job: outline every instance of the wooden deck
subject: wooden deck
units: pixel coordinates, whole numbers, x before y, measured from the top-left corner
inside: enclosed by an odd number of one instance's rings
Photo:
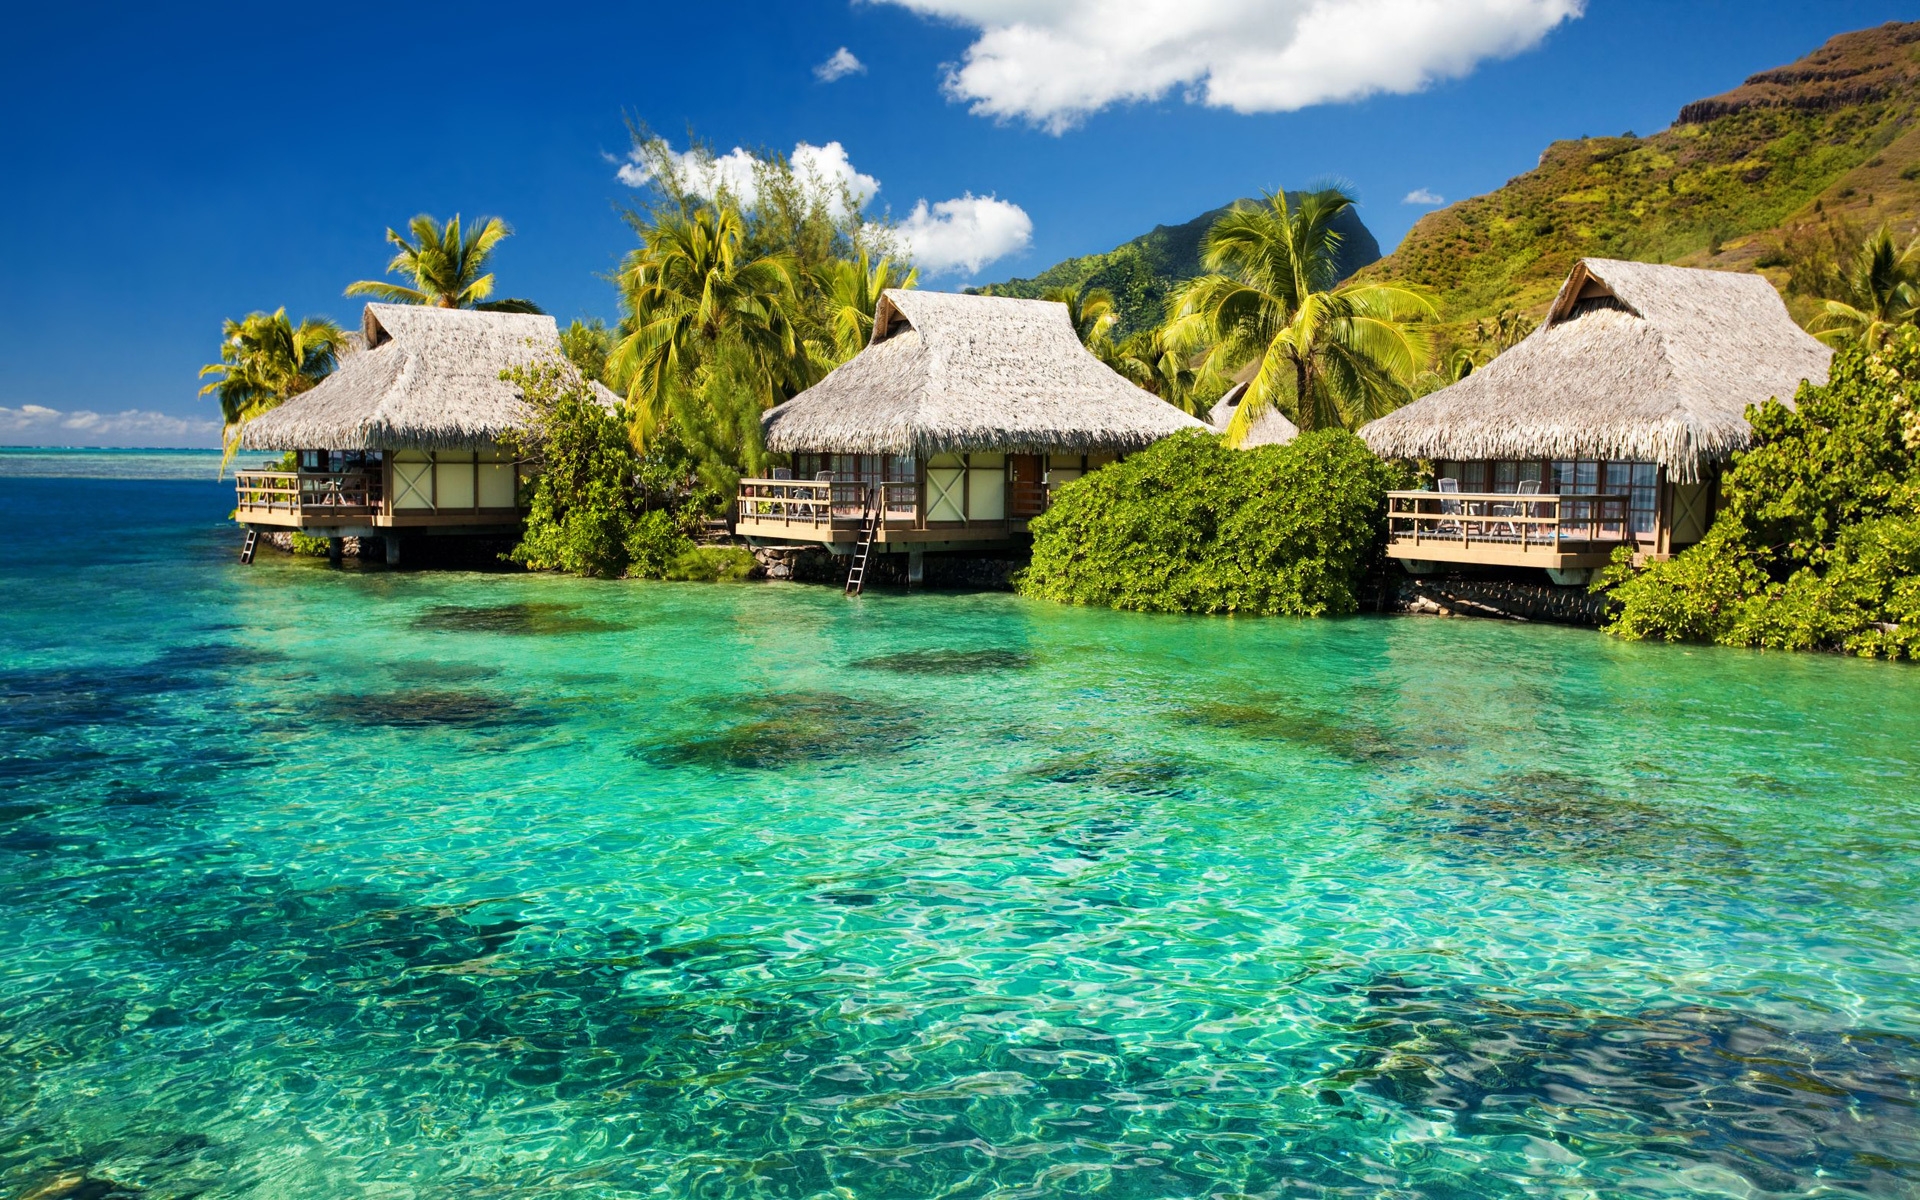
[[[807,544],[850,548],[858,541],[867,504],[878,499],[884,515],[876,528],[875,544],[928,548],[947,543],[982,543],[1006,541],[1026,536],[1029,517],[1019,514],[991,520],[929,521],[921,503],[919,485],[912,483],[869,484],[853,481],[813,481],[778,479],[742,479],[737,498],[734,533],[762,545]],[[1014,484],[1011,511],[1036,514],[1044,509],[1044,493],[1037,484],[1027,489],[1037,495],[1025,495]]]
[[[1628,522],[1629,498],[1623,495],[1520,495],[1512,493],[1443,493],[1428,491],[1390,491],[1388,556],[1404,560],[1440,563],[1536,567],[1559,570],[1606,566],[1616,548],[1635,543]]]
[[[391,529],[458,532],[505,532],[519,528],[523,514],[516,508],[451,508],[393,509],[381,472],[318,472],[240,471],[235,473],[236,493],[235,520],[247,526],[273,529],[318,530],[334,534]]]

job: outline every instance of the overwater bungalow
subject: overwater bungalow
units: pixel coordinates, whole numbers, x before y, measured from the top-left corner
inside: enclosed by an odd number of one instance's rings
[[[740,485],[735,531],[758,547],[822,546],[838,554],[905,553],[910,580],[919,575],[925,551],[1012,549],[1026,542],[1028,521],[1046,510],[1057,488],[1172,433],[1207,426],[1123,379],[1081,346],[1063,304],[1023,299],[888,289],[878,302],[870,344],[818,384],[767,413],[762,421],[768,450],[791,456],[792,468]]]
[[[1271,407],[1251,419],[1246,435],[1239,444],[1240,449],[1252,449],[1260,446],[1284,444],[1299,436],[1299,428],[1276,408]],[[1208,424],[1218,433],[1226,435],[1250,385],[1250,380],[1235,383],[1208,411]]]
[[[511,535],[521,529],[521,465],[498,444],[503,434],[522,425],[528,415],[518,386],[499,377],[504,369],[561,356],[558,331],[551,317],[376,303],[365,305],[362,321],[364,348],[348,354],[335,372],[311,389],[246,424],[239,435],[242,450],[296,451],[296,470],[237,470],[237,520],[251,533],[243,557],[250,560],[253,537],[262,532],[293,530],[331,539],[336,552],[343,537],[381,537],[389,561],[398,561],[400,534]]]
[[[1715,514],[1719,470],[1753,436],[1744,411],[1774,396],[1790,404],[1802,381],[1825,382],[1832,352],[1797,326],[1770,282],[1756,275],[1587,258],[1575,265],[1537,331],[1479,371],[1365,426],[1359,434],[1381,456],[1430,461],[1435,473],[1433,490],[1390,494],[1388,552],[1414,574],[1431,573],[1458,564],[1544,568],[1560,583],[1583,582],[1623,544],[1641,561],[1662,559],[1703,537]]]

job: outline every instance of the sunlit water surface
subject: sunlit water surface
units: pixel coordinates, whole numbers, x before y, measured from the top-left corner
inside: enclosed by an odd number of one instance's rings
[[[997,595],[872,595],[853,603],[826,588],[599,583],[510,575],[339,569],[269,554],[241,568],[225,490],[205,481],[0,478],[0,773],[0,1194],[262,1196],[978,1197],[1911,1195],[1920,1185],[1919,673],[1887,664],[1620,644],[1586,631],[1428,619],[1186,620],[1065,609]]]

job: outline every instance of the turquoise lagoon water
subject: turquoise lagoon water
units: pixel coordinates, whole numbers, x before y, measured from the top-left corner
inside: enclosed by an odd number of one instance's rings
[[[603,584],[517,575],[340,569],[268,554],[240,568],[226,490],[206,479],[0,478],[0,649],[0,1194],[146,1196],[1387,1197],[1912,1195],[1920,1185],[1919,673],[1884,663],[1625,645],[1582,631],[1417,618],[1307,622],[1145,618],[965,594],[841,596],[819,587]]]

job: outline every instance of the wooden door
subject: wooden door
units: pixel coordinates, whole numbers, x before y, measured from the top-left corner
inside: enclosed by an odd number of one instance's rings
[[[1011,507],[1009,515],[1015,519],[1037,516],[1046,509],[1045,494],[1042,478],[1042,460],[1040,455],[1015,454],[1008,456]]]

